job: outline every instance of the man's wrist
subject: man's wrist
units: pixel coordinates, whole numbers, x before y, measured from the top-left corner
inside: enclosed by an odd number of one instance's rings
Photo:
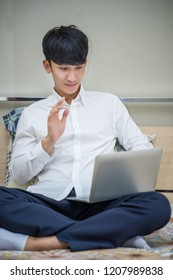
[[[43,138],[41,142],[42,146],[42,147],[44,150],[46,152],[50,155],[53,150],[54,146],[55,143],[51,141],[49,137],[47,136]]]

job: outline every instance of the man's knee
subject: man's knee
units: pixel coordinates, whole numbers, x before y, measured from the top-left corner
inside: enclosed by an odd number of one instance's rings
[[[166,196],[159,192],[156,191],[151,193],[152,204],[152,208],[155,213],[157,216],[159,220],[163,222],[163,226],[169,221],[171,214],[171,208],[170,203]]]

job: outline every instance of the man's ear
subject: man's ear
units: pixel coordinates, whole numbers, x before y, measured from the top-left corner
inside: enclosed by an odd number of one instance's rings
[[[47,60],[43,60],[43,64],[44,68],[47,73],[51,73],[52,72],[50,62]]]

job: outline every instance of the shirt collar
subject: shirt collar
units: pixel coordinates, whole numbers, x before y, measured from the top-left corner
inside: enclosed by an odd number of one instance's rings
[[[73,101],[72,104],[80,105],[84,106],[85,105],[86,97],[85,90],[83,86],[81,84],[79,94],[77,96]],[[55,101],[59,101],[62,97],[54,90],[56,89],[53,89],[52,93],[53,97],[57,100]]]

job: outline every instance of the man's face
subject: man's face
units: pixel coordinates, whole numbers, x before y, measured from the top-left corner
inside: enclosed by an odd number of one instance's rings
[[[57,64],[52,61],[51,60],[51,64],[46,60],[44,60],[43,63],[45,69],[47,73],[52,73],[53,78],[55,85],[55,89],[58,94],[62,96],[66,97],[67,101],[69,100],[71,102],[77,95],[78,94],[80,85],[85,71],[86,63],[81,65],[61,65]]]

